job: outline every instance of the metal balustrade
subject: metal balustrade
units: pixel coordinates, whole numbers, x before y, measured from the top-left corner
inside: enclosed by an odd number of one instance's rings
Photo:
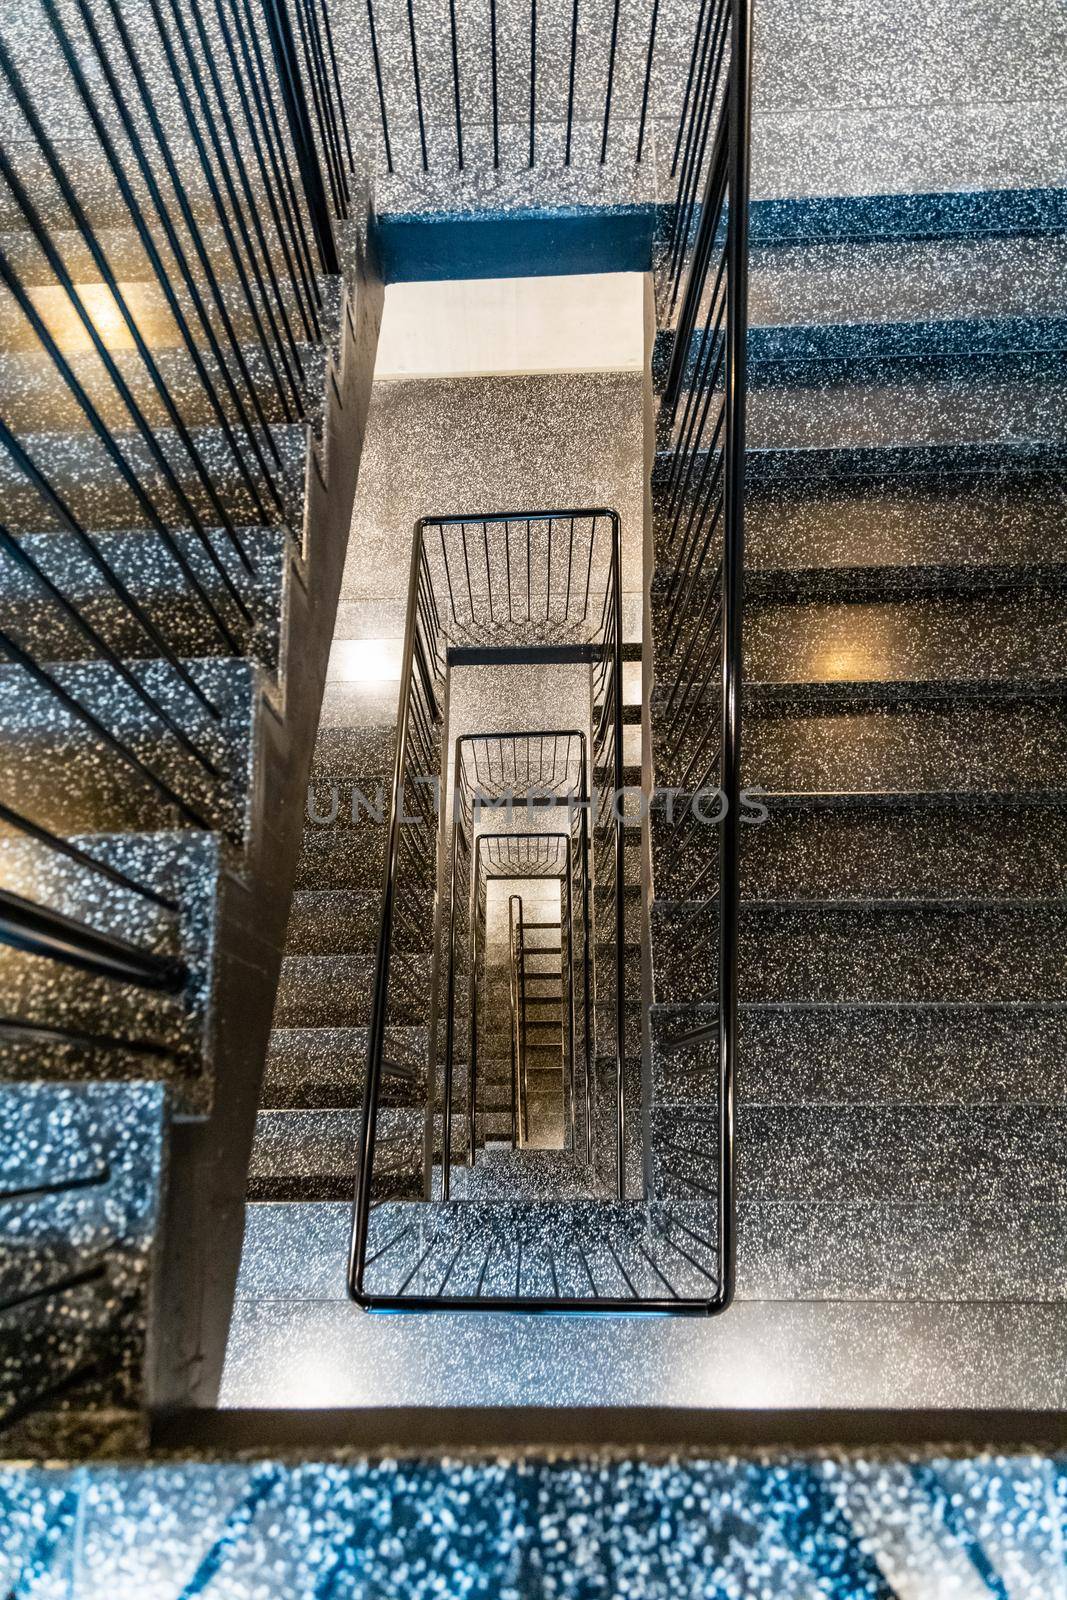
[[[670,349],[657,426],[659,447],[653,484],[657,563],[667,574],[660,592],[654,715],[656,779],[686,794],[716,787],[725,808],[713,857],[692,875],[688,892],[718,912],[712,1024],[667,1039],[668,1052],[709,1041],[716,1050],[716,1229],[719,1286],[710,1310],[724,1310],[733,1296],[736,1248],[734,1116],[738,1023],[738,948],[742,634],[751,48],[751,0],[704,0],[686,101],[685,130],[674,153],[681,166],[677,198],[660,242],[656,274],[659,317]],[[691,826],[668,829],[660,860],[665,872],[693,839]]]
[[[0,24],[0,102],[6,125],[0,157],[0,333],[5,350],[25,361],[34,386],[25,398],[14,382],[0,398],[0,474],[5,504],[0,556],[22,605],[8,601],[0,651],[10,683],[23,682],[42,725],[69,729],[69,740],[151,807],[159,825],[230,831],[225,710],[214,679],[177,644],[152,583],[125,567],[110,529],[136,529],[201,644],[192,654],[253,655],[262,618],[262,532],[300,540],[305,454],[326,400],[320,350],[332,335],[339,299],[326,280],[340,267],[334,225],[345,216],[353,162],[327,12],[309,0],[151,0],[134,14],[114,0],[30,0]],[[116,863],[93,837],[71,837],[63,797],[8,772],[10,792],[0,797],[0,829],[26,842],[21,859],[65,864],[66,907],[58,910],[24,867],[2,894],[0,942],[25,957],[180,999],[189,976],[177,952],[182,892],[171,883]],[[161,1053],[156,1041],[123,1036],[121,1028],[57,1026],[53,1017],[13,1014],[0,1019],[0,1038]],[[129,939],[70,906],[99,903],[102,884],[133,897],[149,917]],[[298,449],[279,436],[296,425]],[[100,594],[86,599],[84,570]]]

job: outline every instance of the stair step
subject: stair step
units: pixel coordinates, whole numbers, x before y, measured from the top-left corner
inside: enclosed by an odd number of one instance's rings
[[[1067,1104],[1067,1007],[1060,1003],[1042,1004],[931,1001],[907,1003],[743,1003],[740,1015],[740,1043],[743,1065],[737,1088],[741,1102],[836,1106],[844,1104]],[[710,1102],[718,1073],[716,1035],[683,1046],[669,1043],[683,1033],[715,1026],[716,1008],[708,1006],[652,1007],[652,1092],[654,1101]]]
[[[272,1030],[261,1099],[262,1109],[304,1108],[319,1109],[361,1107],[366,1077],[367,1028],[276,1028]],[[424,1102],[428,1035],[426,1027],[393,1027],[388,1028],[380,1093],[383,1105],[415,1105]]]
[[[858,323],[913,324],[916,319],[1050,316],[1065,309],[1061,268],[1067,261],[1062,238],[1022,236],[931,238],[927,223],[912,238],[826,238],[810,242],[755,243],[750,253],[749,310],[751,327],[812,326]]]
[[[124,526],[131,514],[130,497],[101,442],[89,434],[37,430],[21,435],[21,441],[34,463],[46,463],[50,482],[80,524],[90,531]],[[258,510],[220,428],[200,426],[188,430],[200,457],[212,464],[212,482],[228,513],[237,523],[256,523]],[[142,436],[125,429],[111,435],[168,526],[181,526],[188,513],[178,503]],[[40,528],[41,496],[5,453],[0,459],[0,493],[5,509],[5,523],[15,534]],[[289,521],[298,526],[307,444],[305,425],[274,425],[271,430],[290,488]],[[153,437],[174,469],[196,514],[209,523],[216,513],[173,428],[154,428]],[[275,465],[280,482],[283,475]]]
[[[877,358],[770,363],[749,382],[747,424],[750,449],[868,449],[905,443],[926,446],[965,440],[993,444],[1023,438],[1058,440],[1063,428],[1062,360],[1058,351],[1009,353],[909,356],[882,361]]]
[[[363,1027],[369,1025],[376,959],[370,955],[286,955],[283,959],[274,1017],[275,1027],[286,1028]],[[429,998],[430,955],[394,955],[390,988],[389,1023],[412,1024],[424,1021]]]
[[[811,1204],[751,1201],[741,1196],[738,1208],[738,1300],[783,1300],[1062,1301],[1067,1295],[1067,1265],[1060,1207],[1015,1205],[1011,1230],[1004,1229],[1002,1208],[973,1206],[951,1200],[932,1205],[859,1203],[826,1200]],[[346,1202],[250,1204],[237,1294],[245,1299],[343,1301],[351,1209]],[[434,1293],[459,1247],[463,1247],[447,1285],[471,1290],[493,1237],[502,1252],[508,1249],[508,1236],[501,1224],[475,1214],[457,1218],[456,1231],[467,1221],[471,1237],[449,1230],[450,1254],[435,1255]],[[578,1282],[578,1218],[552,1200],[540,1203],[553,1208],[545,1230],[561,1289]],[[688,1234],[711,1237],[698,1205],[648,1209],[670,1238],[710,1266]],[[385,1245],[400,1232],[406,1208],[392,1207],[375,1238]],[[670,1247],[659,1257],[652,1242],[645,1246],[668,1272],[682,1260]],[[409,1250],[408,1269],[416,1263],[415,1246],[405,1237],[391,1251]],[[854,1249],[857,1234],[865,1241],[862,1252]],[[596,1225],[584,1224],[596,1239]]]
[[[947,696],[944,700],[828,710],[759,706],[747,716],[744,779],[748,786],[795,792],[875,791],[1028,793],[1042,789],[1067,790],[1067,736],[1060,704],[1039,700]]]
[[[216,722],[165,661],[145,661],[128,664],[140,682],[219,769],[218,781],[201,766],[105,662],[64,663],[45,667],[63,689],[102,723],[207,826],[242,836],[249,794],[255,671],[247,661],[226,659],[183,663],[184,667],[222,713]],[[0,665],[0,739],[6,751],[10,792],[18,795],[20,809],[57,833],[148,832],[166,830],[174,823],[175,803],[121,757],[101,746],[100,737],[46,687],[37,685],[19,665]]]
[[[93,543],[117,581],[132,592],[162,638],[177,655],[190,659],[228,654],[231,647],[212,615],[212,607],[227,629],[259,659],[272,665],[276,662],[285,544],[283,534],[253,527],[238,528],[236,537],[256,571],[249,577],[229,535],[221,528],[206,529],[208,550],[193,531],[179,529],[173,539],[209,599],[207,604],[195,594],[177,561],[152,530],[115,530],[94,535]],[[118,655],[127,659],[153,657],[160,649],[119,599],[74,536],[59,531],[23,533],[17,541],[23,551]],[[96,648],[37,578],[8,559],[0,565],[0,626],[40,660],[71,661],[96,653]],[[241,617],[212,559],[218,559],[252,614],[251,625]]]
[[[6,1079],[159,1081],[167,1083],[174,1107],[186,1113],[204,1112],[211,1099],[211,1066],[203,1052],[203,1034],[210,1005],[219,867],[219,839],[214,835],[187,831],[144,835],[76,836],[67,842],[87,856],[180,904],[179,915],[22,834],[0,834],[0,878],[6,890],[150,953],[175,957],[185,964],[189,976],[181,995],[158,993],[75,970],[7,947],[0,963],[0,1030]]]
[[[887,470],[862,476],[768,482],[750,494],[746,508],[746,579],[749,595],[760,596],[778,585],[788,593],[865,593],[886,597],[932,591],[972,590],[1039,580],[1061,583],[1067,554],[1063,474],[962,473],[938,472],[932,460],[924,472],[907,474]]]
[[[319,890],[298,889],[292,897],[286,940],[286,954],[291,955],[326,955],[375,951],[379,928],[381,907],[379,895],[341,889]]]
[[[888,1001],[972,1001],[1067,1002],[1067,904],[1060,901],[1031,903],[841,902],[750,903],[741,910],[739,963],[742,1001],[861,1003]],[[656,1000],[661,1004],[706,999],[715,981],[716,914],[677,905],[656,904],[652,911]]]
[[[406,1293],[436,1296],[443,1291],[453,1297],[556,1298],[569,1295],[580,1301],[606,1296],[628,1302],[640,1297],[667,1301],[673,1294],[706,1299],[713,1290],[712,1252],[707,1243],[693,1243],[682,1230],[701,1220],[698,1208],[682,1205],[670,1214],[663,1208],[613,1204],[609,1201],[544,1199],[526,1203],[495,1199],[419,1208],[419,1227],[410,1207],[386,1205],[374,1216],[372,1252],[378,1251],[373,1272],[368,1273],[367,1287],[378,1294],[397,1293],[407,1280]],[[423,1229],[437,1240],[436,1248],[419,1267]],[[563,1152],[522,1152],[543,1158]],[[671,1240],[686,1241],[683,1254]]]
[[[20,318],[21,326],[0,316],[0,390],[9,398],[5,419],[20,435],[27,429],[75,435],[89,431],[90,421],[68,388],[58,378],[51,356],[38,345],[28,323]],[[169,394],[181,397],[182,417],[187,427],[211,427],[217,417],[194,362],[174,329],[171,346],[163,346],[147,331],[153,358]],[[131,415],[95,351],[68,350],[65,358],[105,427],[116,432],[131,428]],[[289,385],[282,375],[282,393],[259,343],[242,342],[241,355],[267,424],[284,425],[297,411]],[[170,416],[137,351],[115,348],[110,355],[152,431],[166,429]],[[326,349],[298,342],[296,347],[309,395],[325,396]],[[206,348],[200,358],[215,378],[219,392],[226,393],[217,379],[217,363]],[[68,305],[65,291],[56,291]]]
[[[160,1084],[8,1084],[0,1088],[0,1127],[5,1203],[0,1212],[0,1294],[10,1303],[5,1313],[3,1414],[26,1407],[30,1413],[76,1407],[113,1414],[143,1407],[153,1239],[159,1226],[166,1141],[165,1088]],[[18,1423],[4,1441],[19,1454]],[[84,1376],[71,1395],[62,1391],[80,1373]],[[40,1414],[29,1425],[41,1428]]]
[[[987,898],[1054,899],[1062,892],[1067,851],[1067,805],[1053,803],[1053,796],[840,794],[821,797],[761,795],[767,820],[743,827],[741,839],[741,894],[750,899],[846,898],[963,899],[978,893]],[[658,899],[689,895],[700,873],[710,895],[716,881],[718,830],[693,824],[671,826],[653,812],[654,876]]]
[[[249,1172],[248,1193],[249,1200],[351,1200],[354,1189],[361,1115],[354,1110],[333,1108],[326,1110],[265,1110],[258,1113]],[[382,1109],[379,1114],[374,1173],[394,1196],[402,1193],[416,1199],[421,1192],[422,1141],[424,1120],[422,1111]]]
[[[360,826],[330,826],[308,823],[305,828],[295,887],[300,891],[341,891],[380,896],[387,828],[365,822]],[[324,813],[329,811],[330,797],[320,789],[312,788],[313,807],[322,802]]]
[[[1062,1206],[1067,1202],[1066,1107],[842,1106],[829,1118],[823,1106],[747,1106],[737,1113],[738,1189],[751,1201],[865,1203],[931,1205],[953,1201],[971,1207],[1011,1206],[1015,1203]],[[714,1192],[713,1115],[708,1108],[665,1105],[652,1111],[653,1193],[661,1201]]]
[[[820,600],[749,604],[746,610],[745,677],[750,684],[963,682],[1033,684],[1067,679],[1067,595],[1039,590],[1005,595],[925,597],[913,600],[830,602]]]

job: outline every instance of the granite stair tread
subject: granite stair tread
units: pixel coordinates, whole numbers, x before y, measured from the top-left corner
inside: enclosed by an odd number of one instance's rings
[[[981,1001],[1058,1002],[1067,1000],[1067,900],[1031,902],[830,901],[747,903],[740,914],[740,994],[744,1001]],[[653,906],[653,928],[666,936],[655,969],[656,1000],[664,1004],[702,998],[710,989],[718,917],[703,907],[674,904]],[[691,943],[675,957],[667,942],[674,927],[684,927]]]
[[[159,659],[125,663],[159,710],[143,703],[109,663],[90,660],[45,665],[45,670],[74,705],[16,665],[0,665],[0,736],[8,753],[8,777],[23,809],[39,823],[61,833],[155,831],[172,825],[176,814],[188,822],[242,836],[248,798],[257,669],[244,659],[211,659],[179,662],[181,669],[220,714],[216,719],[170,663]],[[130,755],[128,760],[111,747],[100,749],[98,735],[73,706],[106,725]],[[221,783],[162,720],[168,715],[219,774]]]

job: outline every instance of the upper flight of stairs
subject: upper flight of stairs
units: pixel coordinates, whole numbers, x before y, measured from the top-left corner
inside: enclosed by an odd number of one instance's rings
[[[1065,517],[1062,234],[1015,232],[1003,206],[1000,237],[939,237],[947,204],[937,196],[901,211],[894,238],[891,202],[847,203],[817,243],[756,227],[752,262],[743,783],[763,790],[770,820],[742,827],[740,956],[739,1293],[742,1298],[1057,1299],[1067,1286],[1060,1234],[1067,1184],[1063,1050],[1067,1037],[1065,862],[1067,783],[1067,521]],[[662,1161],[668,1150],[680,1194],[713,1188],[709,1045],[671,1045],[674,1035],[714,1022],[715,917],[689,890],[710,846],[697,827],[672,854],[668,828],[654,827],[653,1135],[657,1198],[670,1194]],[[678,1149],[692,1156],[679,1181]]]
[[[265,517],[233,459],[134,227],[101,182],[96,235],[211,479],[207,493],[121,323],[93,258],[43,175],[37,200],[61,255],[171,469],[168,475],[135,427],[70,308],[65,292],[5,188],[0,246],[35,300],[103,427],[150,499],[171,539],[147,517],[9,292],[0,293],[0,413],[70,513],[64,525],[0,444],[0,630],[48,675],[35,681],[5,645],[0,673],[3,803],[57,836],[67,855],[4,822],[0,845],[2,887],[185,969],[173,986],[152,991],[4,947],[0,963],[0,1417],[22,1449],[59,1448],[63,1436],[140,1446],[146,1405],[211,1400],[218,1384],[240,1242],[240,1176],[247,1154],[284,911],[295,857],[292,827],[321,693],[369,388],[381,293],[351,231],[340,225],[349,280],[323,281],[322,341],[300,343],[310,404],[306,417],[285,417],[230,255],[196,195],[205,249],[285,473],[284,505]],[[85,156],[74,142],[66,157],[81,183]]]

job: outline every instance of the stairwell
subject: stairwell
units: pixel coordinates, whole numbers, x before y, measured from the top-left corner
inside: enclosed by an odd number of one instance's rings
[[[122,1454],[130,1464],[0,1470],[0,1589],[299,1593],[614,1591],[827,1593],[1060,1592],[1063,1480],[1055,1458],[984,1455],[1063,1436],[1067,1080],[1064,390],[1066,221],[1044,0],[976,32],[974,17],[769,16],[751,151],[742,79],[749,8],[722,3],[450,9],[176,0],[21,0],[0,23],[0,1412],[6,1455],[60,1462]],[[557,739],[575,728],[590,752],[588,847],[557,794],[525,824],[473,821],[459,873],[455,800],[415,791],[398,874],[388,826],[394,773],[454,779],[463,739]],[[638,358],[590,362],[582,343],[601,312]],[[545,835],[562,855],[545,868],[489,844]],[[525,521],[525,604],[513,605],[512,532]],[[589,539],[584,611],[572,606],[574,554]],[[952,74],[964,62],[990,92],[975,106]],[[581,1452],[563,1462],[514,1455],[525,1442]],[[741,803],[709,821],[706,802],[736,783]],[[604,799],[620,779],[628,794],[618,833]],[[598,518],[619,544],[598,567]],[[515,278],[569,272],[533,295]],[[387,354],[371,383],[384,300]]]

